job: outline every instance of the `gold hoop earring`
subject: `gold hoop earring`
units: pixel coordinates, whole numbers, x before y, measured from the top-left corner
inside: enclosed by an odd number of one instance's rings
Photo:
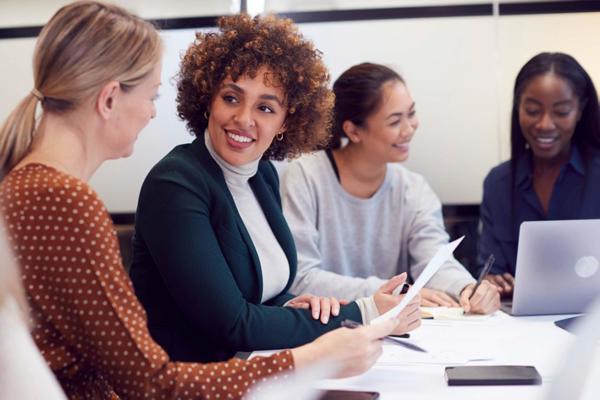
[[[209,119],[209,115],[208,111],[205,111],[203,115],[207,121]]]
[[[283,133],[281,133],[276,136],[277,140],[278,141],[282,141],[284,137]]]

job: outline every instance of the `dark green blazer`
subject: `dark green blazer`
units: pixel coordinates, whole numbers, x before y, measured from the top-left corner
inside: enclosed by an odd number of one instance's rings
[[[340,322],[346,318],[361,321],[360,312],[355,302],[343,307],[339,315],[325,325],[313,319],[308,311],[281,306],[293,297],[288,291],[296,274],[297,256],[292,236],[282,213],[276,170],[269,161],[261,161],[256,175],[248,181],[262,207],[269,224],[287,257],[291,275],[284,291],[264,304],[260,303],[263,287],[260,261],[248,232],[237,210],[220,168],[207,151],[202,137],[189,144],[177,146],[151,170],[142,187],[136,215],[133,260],[130,272],[136,293],[147,311],[150,332],[154,338],[169,354],[174,361],[214,361],[228,359],[238,351],[291,348],[311,341],[322,334],[340,326]]]

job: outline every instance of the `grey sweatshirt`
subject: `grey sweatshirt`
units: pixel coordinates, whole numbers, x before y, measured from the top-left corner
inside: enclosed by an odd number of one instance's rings
[[[321,151],[304,157],[289,164],[283,174],[281,188],[284,213],[296,243],[298,254],[298,272],[291,290],[294,294],[307,292],[319,295],[327,295],[349,300],[372,295],[387,279],[402,272],[409,272],[415,280],[439,248],[449,240],[443,224],[440,201],[421,175],[415,173],[398,164],[388,164],[384,182],[374,195],[368,199],[358,198],[347,193],[339,183],[332,166],[325,152]],[[472,275],[453,257],[443,265],[425,287],[445,292],[456,298],[467,284],[475,282]]]

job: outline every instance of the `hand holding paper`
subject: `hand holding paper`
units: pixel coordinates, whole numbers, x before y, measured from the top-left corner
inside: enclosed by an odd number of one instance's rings
[[[451,255],[464,238],[464,235],[462,237],[447,244],[440,248],[425,268],[421,274],[405,295],[399,304],[390,310],[371,321],[371,323],[377,323],[397,316],[423,287],[438,270],[441,266]]]

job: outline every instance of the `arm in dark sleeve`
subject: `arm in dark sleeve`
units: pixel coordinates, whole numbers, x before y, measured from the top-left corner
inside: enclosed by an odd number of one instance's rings
[[[484,180],[483,199],[480,208],[480,228],[481,232],[478,244],[477,264],[478,266],[477,274],[479,274],[485,262],[490,254],[494,254],[495,262],[489,274],[501,274],[507,272],[512,273],[508,262],[501,245],[501,241],[496,232],[498,229],[498,224],[504,223],[505,225],[511,221],[498,221],[500,216],[497,211],[499,199],[495,193],[490,175]]]
[[[181,182],[165,178],[150,178],[142,191],[138,213],[138,227],[170,293],[188,320],[199,330],[230,348],[242,351],[265,349],[288,348],[306,343],[326,332],[338,327],[344,318],[360,319],[360,311],[355,303],[342,308],[340,315],[324,325],[312,318],[308,310],[296,309],[278,306],[288,299],[287,295],[280,296],[266,305],[251,303],[244,298],[227,263],[222,250],[210,221],[210,197],[208,185],[197,187],[186,186]]]
[[[283,293],[269,300],[264,303],[265,305],[274,306],[278,306],[283,307],[283,305],[294,298],[295,296],[289,293]]]

